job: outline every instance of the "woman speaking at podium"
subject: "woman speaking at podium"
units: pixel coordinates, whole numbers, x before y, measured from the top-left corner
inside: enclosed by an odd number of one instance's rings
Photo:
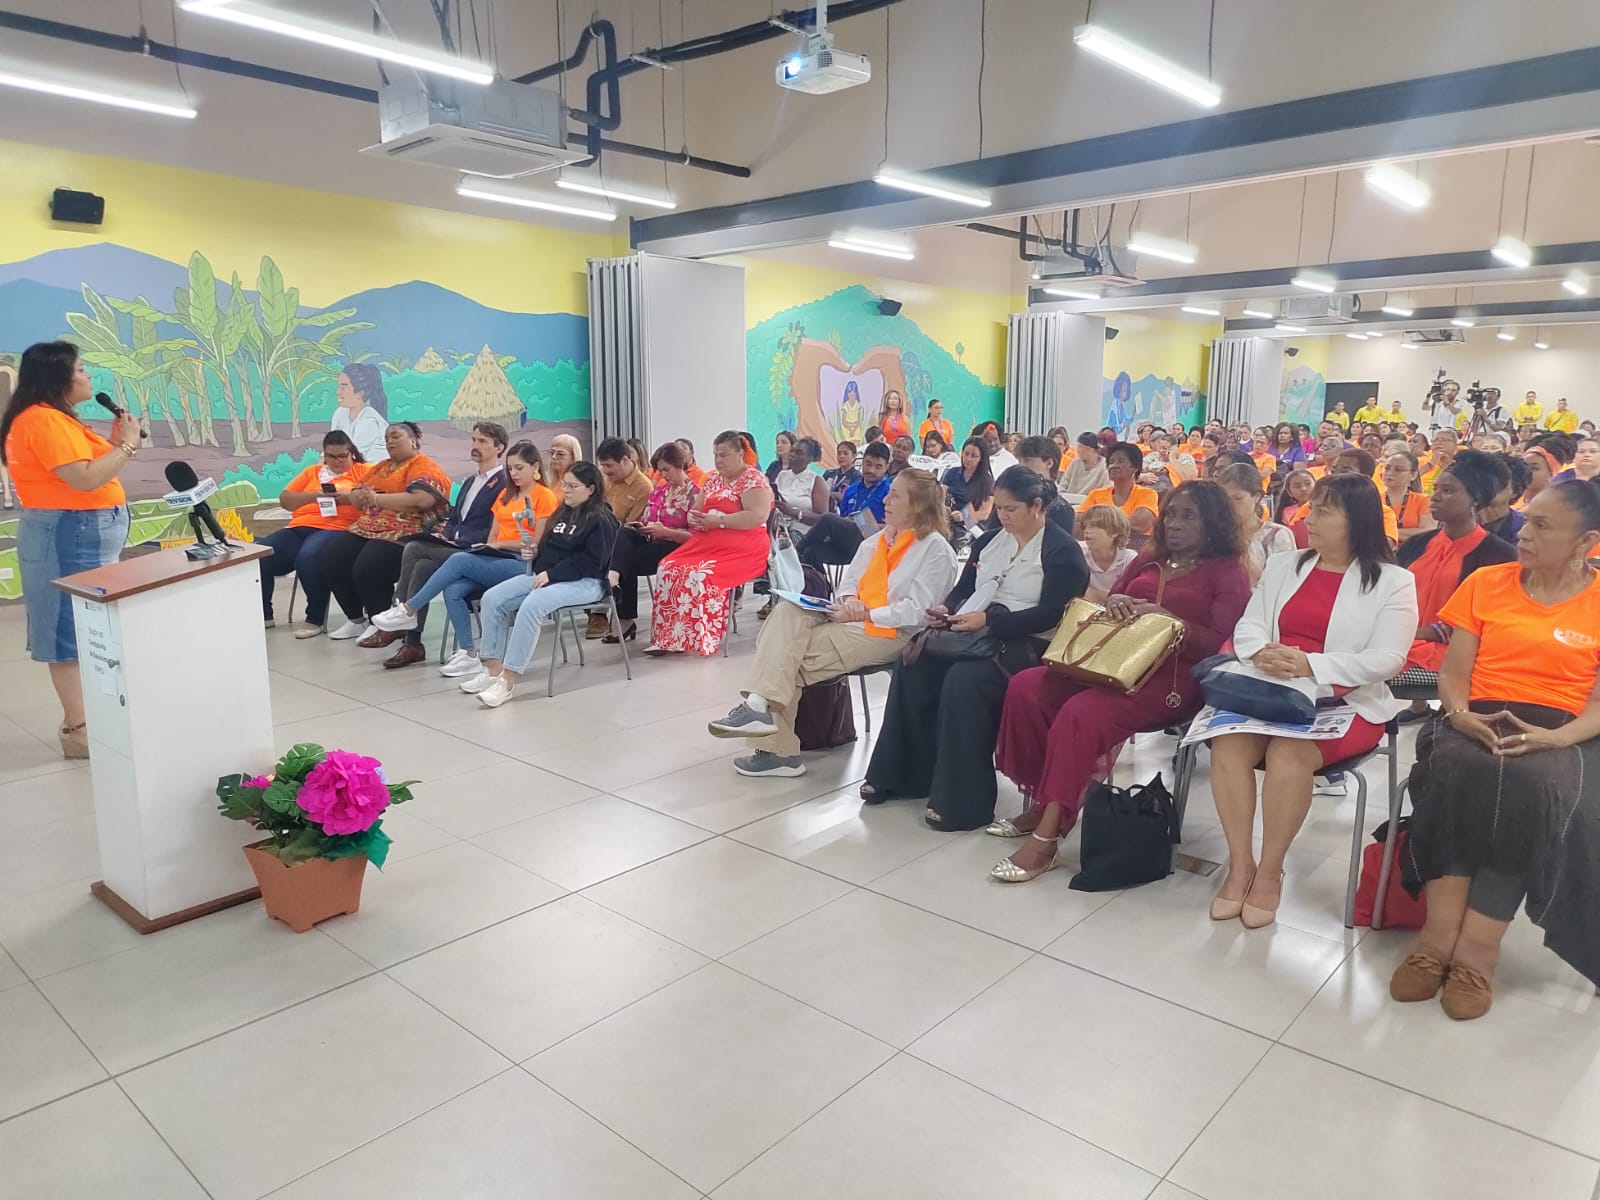
[[[46,663],[64,715],[59,733],[62,753],[67,758],[89,757],[71,596],[51,586],[55,579],[117,561],[129,531],[129,515],[119,473],[136,455],[140,435],[137,420],[123,413],[114,418],[109,442],[75,416],[74,407],[92,397],[92,383],[73,343],[58,341],[31,345],[22,356],[14,392],[0,421],[0,456],[9,468],[23,510],[18,529],[18,554],[27,622],[27,646],[33,661]]]

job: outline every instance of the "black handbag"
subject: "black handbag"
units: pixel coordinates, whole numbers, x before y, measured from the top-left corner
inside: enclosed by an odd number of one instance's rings
[[[848,675],[809,685],[802,689],[796,705],[794,727],[802,751],[829,750],[852,743],[857,740]]]
[[[1224,665],[1239,662],[1235,655],[1226,653],[1211,656],[1196,664],[1191,673],[1200,684],[1205,703],[1218,709],[1277,724],[1296,725],[1311,724],[1316,718],[1317,706],[1314,700],[1292,686],[1221,669]]]
[[[912,664],[925,655],[930,658],[954,662],[988,660],[997,658],[1003,650],[1003,641],[988,627],[976,630],[963,631],[925,627],[912,636],[902,654],[903,660]]]
[[[1150,783],[1123,788],[1097,782],[1089,786],[1081,816],[1080,870],[1070,881],[1071,889],[1094,892],[1122,889],[1163,879],[1172,872],[1173,845],[1178,841],[1178,827],[1173,801],[1159,773]]]

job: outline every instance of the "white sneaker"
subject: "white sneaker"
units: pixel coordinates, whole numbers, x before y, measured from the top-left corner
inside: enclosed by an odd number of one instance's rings
[[[1348,793],[1345,773],[1341,771],[1328,775],[1318,775],[1314,777],[1313,796],[1346,796]]]
[[[389,609],[373,617],[372,624],[381,630],[388,632],[408,631],[417,628],[417,617],[402,602],[398,602]]]
[[[369,631],[370,627],[360,621],[348,621],[343,625],[328,634],[331,640],[347,640],[363,638]]]
[[[303,625],[295,630],[294,637],[298,640],[305,640],[321,636],[325,633],[324,627],[320,625]]]
[[[487,689],[498,676],[480,668],[478,674],[461,680],[458,685],[461,691],[470,695],[476,695]]]
[[[459,648],[439,669],[439,673],[443,676],[451,678],[472,677],[482,672],[482,666],[476,654]]]
[[[503,704],[512,697],[512,685],[502,676],[492,676],[487,686],[476,695],[479,703],[488,708],[496,708]]]

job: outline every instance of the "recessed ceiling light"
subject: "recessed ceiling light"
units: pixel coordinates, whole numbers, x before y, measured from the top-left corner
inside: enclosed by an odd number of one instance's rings
[[[1242,312],[1242,316],[1248,318],[1272,320],[1276,317],[1275,313],[1257,308],[1246,306]]]
[[[1312,271],[1301,271],[1290,280],[1292,285],[1303,289],[1326,294],[1331,294],[1337,289],[1338,281],[1335,277],[1322,272]]]
[[[1401,349],[1415,351],[1419,349],[1418,345],[1411,342],[1403,342],[1401,345]]]
[[[1547,350],[1549,347],[1548,343],[1543,341],[1537,341],[1533,344],[1535,349],[1540,350]]]
[[[1074,29],[1073,40],[1079,47],[1205,108],[1215,108],[1220,104],[1221,90],[1209,80],[1101,27],[1084,23]]]
[[[669,197],[634,191],[584,180],[561,177],[555,180],[556,186],[562,189],[611,199],[627,203],[639,204],[662,209],[671,210],[677,207],[676,201]]]
[[[1385,304],[1380,310],[1382,313],[1402,318],[1411,318],[1414,314],[1414,309],[1410,307],[1404,306],[1397,304]]]
[[[1431,187],[1412,174],[1387,162],[1381,162],[1372,165],[1365,174],[1365,180],[1368,186],[1402,207],[1414,211],[1426,207],[1431,197]]]
[[[1476,322],[1472,319],[1458,317],[1450,320],[1450,325],[1460,328],[1471,328],[1475,327]]]
[[[1579,296],[1587,295],[1589,289],[1590,277],[1580,269],[1572,269],[1562,282],[1562,287],[1571,294]]]
[[[1093,301],[1101,298],[1101,293],[1057,287],[1045,287],[1041,289],[1045,294],[1062,298]]]
[[[1380,338],[1384,336],[1382,331],[1375,329],[1365,331],[1368,338]]]
[[[982,208],[989,208],[992,202],[989,196],[983,192],[961,188],[920,175],[884,167],[874,176],[874,182],[882,186],[903,190]]]
[[[895,259],[902,261],[912,261],[915,257],[914,249],[908,245],[883,243],[867,240],[854,236],[843,235],[830,239],[827,243],[831,248]]]
[[[498,188],[495,180],[474,176],[458,184],[456,192],[459,196],[568,215],[613,222],[617,217],[615,211],[598,209],[564,203],[556,197]]]
[[[0,86],[8,87],[66,98],[79,100],[151,114],[191,120],[197,116],[197,110],[187,104],[169,104],[128,95],[81,87],[72,84],[9,72],[0,72]]]
[[[1357,340],[1366,340],[1366,334],[1358,332],[1347,332],[1344,336],[1350,339]]]
[[[1198,257],[1195,247],[1175,240],[1144,233],[1130,235],[1128,249],[1136,255],[1154,257],[1186,265],[1193,265]]]
[[[1504,341],[1512,341],[1516,340],[1516,334],[1509,330],[1503,329],[1497,333],[1497,339]]]
[[[1221,316],[1220,310],[1197,305],[1185,305],[1181,307],[1181,311],[1190,314],[1212,317]]]
[[[1503,263],[1516,268],[1525,268],[1532,264],[1532,249],[1519,239],[1503,234],[1489,252],[1492,256]]]
[[[1274,331],[1295,334],[1305,333],[1307,328],[1281,322],[1274,325]]]

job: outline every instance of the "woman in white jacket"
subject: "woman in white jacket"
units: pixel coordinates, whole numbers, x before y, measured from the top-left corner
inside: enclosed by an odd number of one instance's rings
[[[1321,697],[1339,693],[1357,715],[1350,729],[1338,739],[1314,741],[1249,734],[1222,735],[1212,740],[1211,786],[1230,856],[1227,876],[1210,908],[1213,920],[1240,918],[1249,929],[1272,924],[1280,900],[1285,856],[1309,811],[1314,774],[1328,764],[1373,750],[1384,735],[1383,725],[1405,705],[1394,699],[1384,681],[1399,673],[1417,629],[1417,601],[1411,572],[1397,566],[1384,530],[1381,494],[1366,477],[1326,476],[1312,491],[1306,521],[1310,550],[1269,557],[1233,638],[1235,655],[1270,677],[1313,680]],[[1254,855],[1255,771],[1264,766],[1262,853]]]
[[[898,474],[885,500],[883,528],[861,543],[843,577],[831,610],[825,615],[780,602],[763,627],[757,643],[754,664],[740,704],[708,727],[712,736],[751,739],[753,754],[734,760],[739,774],[755,777],[792,777],[805,773],[793,722],[801,689],[866,667],[896,661],[910,635],[925,624],[927,611],[943,601],[958,574],[941,487],[931,472],[907,467]]]

